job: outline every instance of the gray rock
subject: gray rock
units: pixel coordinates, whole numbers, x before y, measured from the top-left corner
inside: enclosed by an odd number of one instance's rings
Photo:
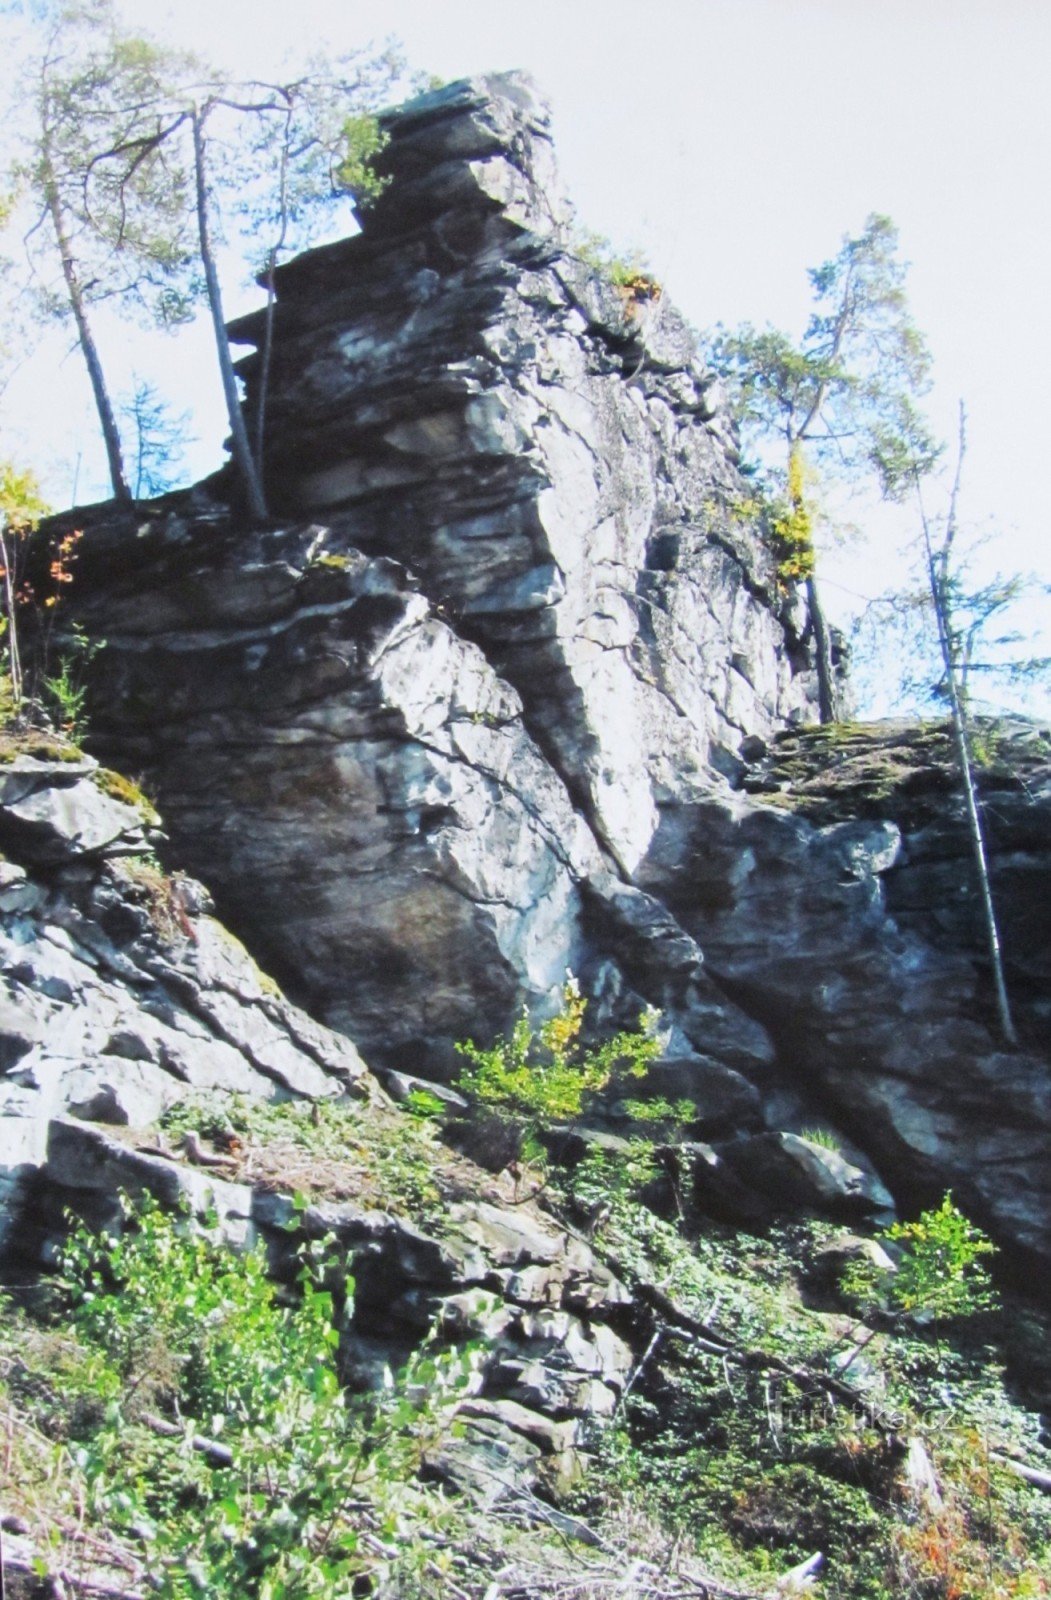
[[[719,412],[684,325],[665,297],[635,303],[566,251],[568,213],[556,190],[547,113],[529,82],[514,74],[460,83],[389,115],[382,164],[391,181],[356,236],[282,267],[270,403],[271,494],[288,526],[265,536],[180,513],[136,521],[134,575],[117,554],[131,536],[113,519],[86,541],[76,587],[85,620],[109,641],[95,665],[99,747],[150,776],[181,854],[211,886],[224,913],[312,1010],[389,1069],[435,1078],[451,1074],[453,1040],[507,1029],[522,1003],[550,1011],[565,971],[592,954],[580,888],[612,859],[629,871],[647,849],[663,799],[734,765],[745,734],[771,731],[808,702],[798,638],[783,613],[769,554],[741,508],[749,492],[713,422]],[[737,1067],[768,1055],[768,1041],[702,974],[676,974],[698,1051]],[[262,324],[251,316],[233,327],[234,338],[255,343]],[[251,406],[260,362],[241,362]]]
[[[50,1249],[50,1208],[59,1227],[62,1203],[50,1204],[48,1187],[65,1194],[88,1192],[112,1202],[120,1185],[149,1190],[171,1205],[181,1197],[199,1209],[206,1193],[226,1195],[218,1204],[229,1233],[240,1238],[248,1229],[245,1197],[213,1175],[144,1155],[107,1136],[99,1126],[145,1128],[186,1094],[215,1092],[319,1097],[368,1092],[365,1066],[350,1041],[331,1034],[289,1004],[236,941],[199,910],[208,898],[185,880],[169,885],[152,866],[144,875],[120,860],[131,836],[123,829],[103,840],[97,830],[99,792],[79,764],[26,762],[23,758],[2,769],[8,803],[0,802],[0,828],[28,794],[40,816],[60,820],[76,864],[42,872],[40,836],[10,831],[7,849],[23,849],[24,862],[4,862],[4,881],[16,895],[0,906],[0,1254],[38,1259]]]
[[[90,777],[80,777],[65,764],[38,766],[29,772],[18,762],[0,774],[0,845],[20,856],[24,862],[49,866],[88,856],[140,853],[147,848],[147,832],[142,816],[135,808],[112,798],[97,787]]]
[[[1000,1239],[1042,1256],[1051,1251],[1051,1099],[1045,1059],[1032,1048],[1009,1053],[999,1048],[984,979],[964,949],[923,935],[925,930],[892,914],[887,882],[907,872],[913,800],[865,796],[866,821],[841,821],[834,810],[831,780],[820,798],[826,825],[739,797],[668,807],[638,879],[649,894],[662,899],[704,950],[708,970],[769,1033],[777,1046],[779,1074],[790,1079],[865,1152],[896,1197],[910,1204],[931,1203],[950,1187],[962,1208]],[[704,1173],[710,1203],[717,1204],[722,1176],[709,1167]],[[727,1144],[718,1148],[721,1170],[745,1157]],[[1030,790],[1034,809],[1042,805],[1039,779]],[[881,803],[901,818],[871,816]],[[730,1208],[736,1215],[747,1202],[738,1194]],[[739,1164],[732,1176],[753,1185]],[[779,1140],[780,1164],[788,1152]]]
[[[768,1201],[772,1215],[780,1215],[796,1210],[813,1210],[833,1216],[864,1215],[892,1209],[891,1197],[883,1185],[869,1173],[851,1164],[839,1152],[795,1134],[785,1132],[760,1135],[716,1148],[725,1166],[749,1189]]]
[[[113,1139],[95,1125],[58,1118],[52,1121],[48,1133],[47,1160],[43,1170],[43,1180],[68,1192],[84,1191],[112,1199],[123,1192],[133,1197],[147,1193],[168,1209],[188,1209],[198,1216],[216,1214],[228,1241],[236,1246],[251,1242],[252,1189],[248,1185],[232,1182],[209,1170],[143,1152]]]
[[[451,1110],[467,1110],[468,1102],[464,1097],[446,1085],[405,1073],[389,1072],[383,1075],[384,1086],[395,1102],[402,1103],[415,1094],[432,1096],[442,1105]]]
[[[603,1026],[631,1026],[645,1001],[663,1010],[669,1084],[694,1071],[705,1131],[727,1151],[789,1099],[843,1128],[904,1205],[936,1200],[946,1188],[1001,1240],[1046,1260],[1051,1253],[1049,1132],[1051,765],[1041,731],[1014,727],[984,777],[993,865],[1026,1049],[1006,1053],[995,1039],[950,764],[933,730],[804,729],[815,695],[805,601],[784,595],[739,462],[734,426],[665,294],[620,292],[573,254],[553,167],[547,112],[526,79],[508,74],[453,85],[386,116],[385,189],[357,236],[311,251],[278,270],[277,336],[270,375],[269,488],[277,525],[255,530],[213,501],[224,480],[143,509],[99,508],[86,519],[74,603],[85,626],[110,643],[93,664],[93,722],[98,749],[158,792],[180,857],[210,885],[223,915],[320,1021],[345,1033],[391,1072],[448,1080],[465,1034],[486,1045],[521,1013],[550,1015],[568,965],[581,974]],[[177,994],[205,1030],[272,1086],[317,1092],[295,1049],[328,1074],[331,1060],[262,1001],[195,978],[191,961]],[[67,912],[46,981],[51,987],[136,981],[143,968],[109,926]],[[234,325],[249,408],[259,395],[261,315]],[[719,1152],[712,1157],[738,1215],[772,1203]],[[32,774],[13,772],[9,806],[35,805]],[[488,1247],[478,1234],[455,1247],[481,1271]],[[181,1070],[206,1077],[199,1033]],[[798,1173],[807,1162],[778,1143],[777,1160]],[[156,1063],[181,1062],[168,1040]],[[91,782],[73,769],[65,790]]]

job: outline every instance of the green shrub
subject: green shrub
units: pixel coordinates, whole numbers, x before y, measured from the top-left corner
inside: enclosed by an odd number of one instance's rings
[[[489,1049],[481,1049],[471,1039],[458,1043],[455,1049],[471,1064],[461,1072],[457,1086],[475,1105],[498,1112],[515,1132],[520,1151],[534,1158],[540,1154],[536,1135],[543,1125],[578,1121],[587,1100],[606,1088],[616,1073],[639,1078],[662,1048],[656,1034],[657,1012],[643,1012],[636,1031],[623,1031],[601,1044],[587,1043],[582,1036],[587,1004],[571,974],[563,988],[561,1010],[535,1031],[524,1008],[510,1034],[498,1038]]]
[[[664,1097],[655,1097],[647,1100],[628,1098],[621,1102],[624,1110],[634,1121],[662,1126],[674,1131],[679,1131],[698,1116],[695,1102],[686,1098],[680,1098],[673,1102]]]
[[[152,1593],[169,1600],[325,1600],[367,1591],[398,1564],[409,1562],[431,1510],[415,1478],[424,1456],[448,1428],[450,1410],[471,1382],[472,1354],[422,1349],[401,1377],[367,1402],[351,1402],[337,1381],[334,1295],[349,1297],[354,1287],[328,1241],[314,1244],[304,1252],[294,1303],[283,1304],[268,1278],[261,1248],[235,1256],[201,1226],[148,1205],[126,1209],[125,1230],[117,1239],[75,1229],[62,1256],[62,1281],[70,1326],[81,1345],[103,1359],[95,1375],[101,1424],[87,1430],[73,1454],[93,1517],[142,1545]],[[230,1460],[214,1459],[207,1475],[200,1464],[202,1438],[228,1447]],[[149,1420],[155,1410],[178,1424],[178,1437],[159,1439]]]
[[[962,1214],[947,1192],[939,1208],[926,1211],[913,1221],[893,1224],[882,1236],[896,1249],[896,1270],[882,1270],[869,1260],[852,1263],[842,1278],[843,1292],[863,1306],[882,1305],[892,1313],[940,1321],[961,1320],[995,1308],[997,1300],[989,1275],[979,1258],[996,1253],[994,1244]]]
[[[105,647],[105,640],[91,640],[79,623],[74,623],[64,641],[65,647],[60,653],[57,673],[43,676],[41,682],[45,700],[59,730],[76,745],[81,743],[87,731],[84,709],[87,696],[87,672],[96,655]]]

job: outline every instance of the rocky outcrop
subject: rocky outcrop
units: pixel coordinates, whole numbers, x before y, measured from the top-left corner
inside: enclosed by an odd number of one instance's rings
[[[775,1204],[816,1204],[827,1180],[847,1208],[884,1204],[864,1157],[902,1203],[937,1198],[946,1187],[1001,1239],[1031,1254],[1051,1255],[1045,932],[1027,884],[1047,882],[1047,753],[989,808],[995,877],[1007,896],[1027,1048],[1000,1049],[971,924],[965,850],[944,762],[900,730],[854,747],[806,744],[812,681],[804,618],[784,597],[739,469],[733,430],[668,298],[645,276],[619,287],[576,256],[553,175],[547,116],[526,81],[514,75],[454,85],[390,114],[383,160],[390,183],[356,237],[312,252],[280,269],[269,383],[267,485],[277,526],[245,527],[226,479],[132,511],[100,507],[85,517],[75,601],[81,621],[108,644],[93,664],[94,747],[123,771],[146,774],[163,805],[175,858],[210,886],[224,915],[313,1016],[347,1034],[388,1073],[448,1077],[455,1039],[504,1031],[522,1006],[549,1010],[568,965],[581,976],[599,1022],[631,1022],[645,1000],[663,1011],[666,1053],[642,1091],[692,1099],[697,1195],[732,1215]],[[791,1140],[816,1119],[846,1130],[850,1163],[834,1179]],[[840,788],[810,771],[818,748],[854,763]],[[264,365],[255,353],[241,363],[250,406],[258,400]],[[259,344],[257,316],[234,326],[234,338]]]
[[[883,879],[887,908],[897,923],[943,951],[957,950],[984,962],[986,941],[962,818],[959,784],[948,725],[891,722],[828,730],[813,729],[782,735],[747,769],[742,786],[819,825],[855,820],[881,820],[899,830],[903,844]],[[991,864],[997,916],[1012,1001],[1030,1043],[1045,1051],[1051,1050],[1051,928],[1045,910],[1051,885],[1051,731],[1020,718],[977,718],[975,728],[976,776]]]
[[[108,641],[97,664],[94,721],[98,746],[129,770],[149,772],[181,856],[213,889],[225,914],[309,1009],[391,1067],[442,1073],[456,1037],[506,1028],[521,1003],[549,1005],[565,974],[594,956],[580,884],[627,871],[647,847],[661,797],[687,790],[715,766],[737,767],[736,747],[746,732],[769,731],[807,703],[808,663],[777,593],[771,559],[746,516],[732,433],[680,318],[656,289],[641,299],[619,292],[567,250],[567,213],[553,186],[546,114],[525,82],[514,76],[452,87],[392,115],[384,160],[391,182],[357,237],[302,257],[281,271],[270,373],[268,491],[290,523],[274,532],[239,531],[228,514],[194,496],[126,518],[95,518],[77,569],[82,619]],[[769,1057],[760,1029],[741,1023],[732,1066]],[[680,1054],[710,1053],[683,1017]],[[248,405],[262,378],[247,358]],[[234,337],[259,338],[259,320],[247,319]],[[706,1018],[733,1014],[721,995]]]
[[[770,558],[748,520],[733,431],[685,324],[655,282],[617,288],[572,253],[570,216],[555,179],[547,113],[526,79],[511,74],[443,89],[389,116],[382,168],[390,185],[364,219],[363,235],[305,255],[280,272],[271,370],[269,485],[276,506],[322,517],[341,541],[406,562],[460,632],[480,641],[491,664],[521,694],[530,730],[613,858],[630,871],[647,847],[660,794],[734,760],[742,736],[773,728],[806,703],[805,657],[787,628]],[[249,407],[256,401],[261,368],[255,356],[242,363]],[[234,338],[260,342],[263,321],[256,316],[233,326]]]
[[[157,815],[130,784],[67,746],[33,739],[0,770],[0,1015],[0,1274],[17,1276],[51,1266],[71,1214],[119,1231],[126,1197],[150,1195],[162,1205],[211,1218],[235,1250],[264,1242],[277,1277],[296,1278],[302,1241],[326,1239],[357,1286],[340,1344],[343,1377],[357,1389],[376,1385],[430,1334],[454,1344],[481,1340],[484,1348],[459,1436],[431,1468],[488,1502],[535,1483],[554,1491],[572,1482],[585,1421],[611,1415],[633,1362],[631,1294],[586,1244],[458,1158],[460,1197],[430,1227],[362,1200],[294,1201],[288,1167],[253,1176],[248,1164],[192,1134],[177,1142],[156,1124],[175,1105],[333,1099],[351,1107],[351,1130],[377,1115],[398,1118],[351,1043],[290,1005],[234,938],[210,915],[208,893],[192,879],[166,877],[144,852],[159,840]]]
[[[314,1014],[349,1033],[377,1060],[436,1073],[447,1059],[451,1042],[479,1025],[502,1026],[524,993],[536,998],[555,989],[579,954],[577,882],[598,858],[595,843],[524,726],[519,696],[493,672],[481,651],[438,617],[401,567],[345,552],[327,559],[315,528],[267,536],[257,544],[255,597],[249,612],[241,582],[247,548],[228,538],[210,549],[211,571],[167,584],[160,613],[150,610],[176,534],[167,522],[142,544],[134,595],[105,607],[112,626],[100,683],[100,737],[156,785],[179,854],[215,889],[225,914]]]
[[[710,972],[748,1014],[762,1021],[775,1041],[778,1065],[808,1104],[828,1111],[874,1160],[900,1200],[914,1207],[952,1186],[958,1202],[1005,1240],[1045,1256],[1051,1246],[1051,1083],[1048,1076],[1046,1018],[1047,934],[1022,938],[1051,859],[1051,740],[1027,725],[1005,728],[1000,762],[983,777],[994,883],[1016,955],[1010,963],[1026,1047],[1007,1050],[998,1039],[989,981],[979,957],[982,935],[966,833],[944,730],[873,727],[785,735],[753,773],[750,785],[778,800],[778,806],[718,798],[667,808],[638,881],[666,905],[704,950]]]
[[[156,813],[125,781],[65,747],[32,747],[0,766],[0,833],[5,853],[0,862],[0,1255],[38,1260],[41,1246],[38,1176],[46,1166],[55,1119],[70,1116],[113,1126],[146,1127],[174,1102],[212,1089],[255,1096],[321,1097],[365,1091],[367,1072],[350,1040],[328,1032],[286,1002],[240,944],[208,914],[210,899],[201,885],[185,877],[167,878],[145,852],[156,838]]]
[[[235,1165],[196,1145],[190,1160],[128,1140],[81,1117],[51,1120],[46,1157],[35,1184],[36,1240],[61,1237],[60,1202],[96,1225],[120,1228],[122,1195],[150,1194],[163,1205],[214,1219],[233,1249],[264,1243],[275,1278],[295,1282],[305,1241],[324,1241],[343,1285],[352,1277],[355,1291],[340,1330],[340,1374],[356,1392],[382,1387],[428,1337],[449,1346],[475,1345],[480,1352],[458,1435],[445,1441],[429,1469],[490,1505],[509,1491],[539,1485],[556,1495],[570,1486],[579,1472],[578,1449],[593,1422],[611,1417],[636,1359],[632,1343],[635,1309],[631,1293],[595,1256],[591,1247],[530,1207],[476,1199],[449,1204],[438,1227],[423,1228],[405,1216],[355,1202],[318,1200],[305,1208],[267,1182],[245,1181]]]

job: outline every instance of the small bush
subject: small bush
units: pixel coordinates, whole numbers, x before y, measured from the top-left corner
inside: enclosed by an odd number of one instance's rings
[[[372,1590],[398,1564],[410,1563],[418,1532],[435,1510],[414,1480],[425,1455],[446,1432],[452,1408],[471,1383],[472,1354],[421,1350],[401,1379],[366,1404],[351,1402],[339,1386],[335,1364],[337,1299],[351,1296],[354,1286],[328,1240],[304,1253],[295,1303],[283,1305],[268,1278],[261,1249],[237,1257],[189,1218],[162,1213],[153,1203],[126,1209],[125,1230],[117,1239],[75,1229],[61,1259],[69,1328],[96,1363],[90,1370],[101,1401],[95,1425],[86,1429],[73,1454],[90,1512],[108,1528],[139,1542],[151,1592],[166,1600],[318,1600]],[[202,1439],[227,1447],[229,1460],[215,1454],[206,1475],[200,1462]],[[158,1437],[150,1418],[154,1409],[178,1425],[176,1437]]]
[[[897,1251],[896,1271],[881,1270],[868,1260],[851,1263],[841,1282],[845,1293],[863,1306],[882,1305],[892,1313],[939,1321],[962,1320],[995,1308],[998,1300],[981,1258],[995,1253],[995,1246],[956,1206],[948,1192],[937,1209],[926,1211],[914,1221],[894,1224],[882,1235]]]
[[[535,1031],[525,1009],[509,1034],[497,1039],[489,1049],[479,1048],[471,1038],[455,1047],[470,1064],[460,1075],[458,1087],[475,1105],[498,1112],[516,1133],[520,1152],[533,1158],[541,1155],[536,1135],[542,1126],[578,1120],[588,1099],[606,1088],[616,1072],[636,1078],[644,1075],[647,1064],[660,1054],[661,1044],[655,1032],[658,1014],[647,1010],[640,1018],[637,1031],[623,1031],[599,1045],[585,1042],[582,1033],[587,1004],[574,977],[570,976],[563,989],[561,1010]]]

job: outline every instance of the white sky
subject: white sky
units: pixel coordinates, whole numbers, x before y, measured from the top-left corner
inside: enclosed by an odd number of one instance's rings
[[[684,313],[699,327],[749,320],[801,333],[809,302],[805,270],[835,253],[845,232],[858,232],[871,211],[887,212],[899,227],[913,313],[934,351],[936,384],[929,408],[940,432],[951,436],[959,397],[970,413],[964,512],[976,524],[995,518],[997,565],[1051,576],[1048,522],[1047,402],[1051,363],[1051,4],[1046,0],[647,0],[303,0],[118,0],[128,21],[247,71],[263,71],[290,50],[324,41],[343,46],[396,35],[414,65],[447,79],[516,66],[530,71],[553,103],[560,168],[582,223],[624,247],[639,246]],[[8,445],[44,469],[54,503],[69,502],[75,460],[80,453],[79,500],[102,492],[91,416],[76,357],[45,373],[42,360],[8,392]],[[123,333],[107,352],[115,369],[152,377],[193,413],[194,474],[216,464],[223,431],[213,358],[201,329],[141,346]],[[894,577],[895,551],[910,525],[860,507],[854,515],[876,534],[863,549],[825,560],[829,609],[851,604],[846,589],[872,594]],[[252,303],[231,293],[231,314]]]

